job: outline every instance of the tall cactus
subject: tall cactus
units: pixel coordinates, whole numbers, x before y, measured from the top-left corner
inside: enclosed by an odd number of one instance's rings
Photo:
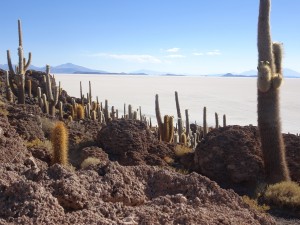
[[[18,104],[25,104],[25,73],[29,66],[31,62],[31,53],[29,52],[27,63],[25,58],[24,57],[23,45],[22,40],[22,33],[21,22],[22,21],[18,20],[18,30],[19,42],[18,53],[19,59],[18,66],[16,66],[16,70],[13,69],[13,66],[11,60],[10,52],[11,51],[7,50],[7,58],[10,76],[9,77],[9,83],[12,91],[14,95],[18,96]],[[17,88],[18,89],[15,88],[14,83],[16,84]]]
[[[180,109],[179,101],[178,97],[178,93],[179,92],[175,91],[175,95],[176,107],[177,111],[178,123],[178,127],[179,141],[181,141],[181,137],[183,130],[182,121],[182,117]]]
[[[278,43],[272,43],[270,27],[270,10],[271,0],[260,0],[258,24],[258,40],[257,44],[258,50],[258,79],[257,77],[258,97],[258,126],[261,140],[266,176],[268,183],[275,183],[289,180],[290,178],[285,156],[285,148],[281,131],[281,125],[279,111],[279,89],[282,79],[281,63],[282,55],[282,46]]]
[[[163,124],[161,115],[160,110],[159,102],[159,98],[158,94],[156,94],[155,99],[155,108],[156,116],[158,127],[160,137],[162,136],[163,130]]]
[[[51,77],[50,72],[50,66],[48,65],[46,65],[46,93],[49,104],[49,113],[51,116],[55,116],[55,107],[57,104],[58,103],[59,87],[56,86],[52,87]],[[53,77],[52,79],[54,79]]]

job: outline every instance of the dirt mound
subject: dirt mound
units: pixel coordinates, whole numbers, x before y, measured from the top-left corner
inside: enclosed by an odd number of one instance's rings
[[[298,136],[291,134],[285,134],[283,135],[286,148],[286,156],[288,164],[289,169],[290,171],[290,175],[293,181],[300,183],[300,136]]]
[[[122,166],[115,162],[111,162],[105,166],[99,167],[94,170],[80,170],[76,172],[69,171],[57,164],[50,167],[46,170],[40,172],[35,181],[30,181],[19,172],[0,171],[2,180],[5,185],[1,185],[0,198],[0,220],[1,224],[113,224],[245,224],[275,224],[273,219],[248,207],[237,194],[232,191],[226,191],[207,178],[195,173],[184,175],[167,170],[145,165],[137,166]]]
[[[109,154],[110,159],[114,161],[117,160],[120,164],[125,165],[139,165],[143,164],[154,165],[167,165],[163,158],[167,156],[171,158],[175,158],[174,152],[172,149],[173,145],[168,145],[162,142],[159,142],[158,140],[151,132],[143,122],[139,121],[127,120],[122,119],[120,120],[116,120],[109,123],[99,131],[97,141],[99,145],[103,150]]]
[[[196,148],[194,158],[196,170],[197,171],[215,181],[223,187],[226,188],[233,188],[237,193],[244,194],[251,194],[254,190],[257,184],[264,179],[264,165],[262,155],[259,133],[257,127],[253,126],[239,126],[228,126],[224,128],[214,129],[213,131],[209,132],[205,139],[200,142]],[[293,181],[300,181],[300,137],[289,134],[284,134],[284,139],[286,147],[286,151],[287,159]]]
[[[16,131],[9,123],[6,117],[0,115],[0,155],[1,155],[0,159],[0,163],[23,163],[27,158],[31,156],[31,155],[27,150],[22,139],[21,139]]]
[[[88,119],[84,119],[84,120],[69,122],[67,125],[69,133],[69,155],[70,161],[72,165],[78,168],[79,168],[81,161],[82,163],[81,157],[81,153],[83,148],[87,147],[96,146],[97,144],[97,134],[100,128],[101,128],[101,124],[97,121],[90,120]]]
[[[7,116],[10,124],[15,128],[17,132],[24,140],[31,141],[35,139],[44,140],[45,138],[44,133],[41,128],[41,120],[42,112],[39,106],[24,104],[26,105],[14,104],[8,104],[7,106],[8,114]]]

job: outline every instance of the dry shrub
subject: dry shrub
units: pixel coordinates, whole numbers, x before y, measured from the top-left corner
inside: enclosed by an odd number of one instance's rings
[[[81,168],[83,169],[91,165],[96,165],[100,163],[101,162],[100,159],[92,157],[89,157],[85,159],[81,164]]]
[[[169,164],[173,164],[174,163],[174,159],[170,158],[172,157],[166,156],[163,158],[165,162]]]
[[[184,155],[192,152],[193,150],[190,148],[184,145],[178,144],[177,144],[175,148],[175,152],[176,156],[180,157]]]
[[[0,115],[5,116],[7,116],[9,113],[6,108],[5,105],[5,103],[4,102],[0,100]]]
[[[242,197],[243,201],[252,208],[260,212],[265,212],[269,210],[270,208],[269,206],[265,204],[261,205],[259,205],[256,199],[252,199],[249,197],[245,195],[243,196]]]
[[[50,120],[52,119],[45,118],[41,118],[42,129],[44,133],[45,137],[49,139],[51,136],[52,130],[53,130],[55,125],[55,121]]]
[[[272,185],[269,186],[264,194],[264,197],[266,201],[275,206],[282,208],[288,208],[298,210],[300,209],[300,186],[295,182],[290,181],[286,181],[284,182],[283,182]]]
[[[52,145],[50,141],[49,140],[41,141],[42,140],[35,138],[37,139],[35,139],[31,141],[27,141],[26,143],[26,147],[30,149],[31,148],[43,148],[47,149],[51,154],[52,150]]]

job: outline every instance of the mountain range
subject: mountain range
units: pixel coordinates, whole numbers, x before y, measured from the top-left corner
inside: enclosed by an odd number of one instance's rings
[[[134,71],[127,73],[122,72],[120,73],[114,73],[106,71],[100,70],[96,70],[77,65],[70,63],[66,63],[60,65],[51,67],[51,73],[55,73],[60,74],[58,73],[67,74],[113,74],[124,75],[128,74],[133,75],[162,75],[173,76],[184,75],[182,74],[176,74],[172,73],[155,71],[151,70],[145,70],[145,69]],[[233,73],[213,74],[209,74],[204,76],[214,76],[237,77],[255,77],[257,74],[257,70],[250,70],[240,73]],[[296,71],[286,68],[284,68],[283,71],[284,77],[295,78],[300,78],[300,73]],[[32,65],[29,68],[29,69],[41,71],[45,71],[45,67],[39,67]],[[0,64],[0,68],[6,70],[8,70],[8,65],[6,64]]]

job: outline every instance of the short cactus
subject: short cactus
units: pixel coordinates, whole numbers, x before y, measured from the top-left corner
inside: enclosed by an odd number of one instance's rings
[[[51,139],[53,150],[53,163],[58,163],[62,165],[67,166],[68,164],[68,131],[64,123],[62,122],[57,122],[54,127],[51,134]]]

